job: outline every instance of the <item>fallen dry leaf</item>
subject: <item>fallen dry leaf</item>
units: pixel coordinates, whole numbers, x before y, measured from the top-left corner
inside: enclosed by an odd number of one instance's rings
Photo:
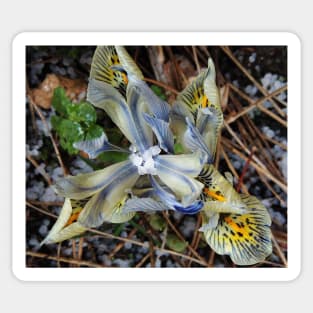
[[[80,79],[71,79],[53,74],[48,74],[44,80],[39,86],[38,88],[34,88],[31,92],[34,100],[37,105],[44,109],[50,109],[52,97],[53,97],[54,89],[60,86],[64,88],[68,97],[73,101],[80,101],[85,97],[86,93],[87,86],[86,82]]]

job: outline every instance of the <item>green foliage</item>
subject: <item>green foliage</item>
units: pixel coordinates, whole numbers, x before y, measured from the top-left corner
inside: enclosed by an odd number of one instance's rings
[[[158,86],[154,85],[149,86],[151,87],[151,88],[157,96],[163,100],[166,100],[166,96],[163,90],[163,89]]]
[[[88,140],[100,137],[103,133],[103,129],[98,125],[95,124],[97,119],[96,111],[92,105],[87,102],[74,103],[67,97],[64,88],[59,87],[54,90],[54,94],[52,100],[52,105],[56,112],[56,115],[52,116],[51,120],[52,128],[56,131],[60,138],[60,143],[63,149],[67,151],[70,154],[77,154],[78,150],[73,147],[73,143],[84,140]]]
[[[156,214],[152,214],[149,218],[149,223],[152,228],[157,231],[162,231],[164,230],[166,226],[166,222],[165,221],[160,215]]]
[[[105,163],[115,163],[119,162],[124,161],[128,158],[128,154],[120,152],[115,152],[109,151],[111,152],[105,152],[100,154],[98,158]]]
[[[189,244],[185,241],[180,239],[174,234],[168,234],[166,242],[167,246],[171,249],[175,251],[180,253],[184,252],[184,251],[188,245]]]
[[[180,154],[184,153],[183,147],[182,144],[177,142],[177,143],[174,144],[174,154]]]

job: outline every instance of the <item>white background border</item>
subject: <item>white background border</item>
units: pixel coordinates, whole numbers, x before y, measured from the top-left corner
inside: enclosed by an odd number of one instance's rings
[[[223,269],[219,268],[183,269],[107,269],[57,269],[25,268],[25,220],[20,208],[25,206],[25,132],[25,110],[20,108],[25,99],[25,45],[104,45],[108,44],[127,45],[282,45],[288,45],[288,172],[288,190],[292,190],[288,195],[288,208],[300,208],[299,197],[301,193],[300,172],[300,113],[299,109],[300,97],[300,67],[301,62],[300,43],[298,37],[291,33],[227,33],[223,32],[215,33],[196,32],[182,33],[123,33],[119,32],[111,33],[84,33],[21,33],[13,40],[13,114],[14,118],[12,131],[13,137],[12,155],[13,159],[13,191],[13,249],[13,272],[20,279],[30,281],[51,281],[55,280],[60,281],[233,281],[286,281],[295,279],[300,272],[300,210],[288,210],[288,268],[241,268]]]

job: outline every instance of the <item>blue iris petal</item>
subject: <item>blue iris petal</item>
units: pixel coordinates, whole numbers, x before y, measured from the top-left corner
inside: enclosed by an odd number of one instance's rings
[[[172,153],[174,152],[174,139],[171,129],[170,131],[169,123],[161,119],[156,118],[151,116],[148,114],[144,113],[143,116],[146,122],[151,128],[156,136],[160,146],[163,150],[167,152]]]
[[[157,197],[161,200],[170,208],[183,213],[186,214],[195,214],[201,210],[204,204],[203,201],[199,200],[194,201],[192,204],[185,206],[177,200],[175,196],[171,193],[167,191],[162,187],[159,184],[153,176],[150,176],[151,183],[154,189],[154,191]]]
[[[87,156],[91,159],[95,159],[100,153],[108,151],[114,151],[128,153],[130,152],[127,150],[114,145],[109,142],[107,136],[103,132],[102,136],[91,140],[87,140],[74,143],[73,146],[77,149],[83,151],[89,155]]]
[[[200,149],[206,153],[208,157],[207,163],[211,164],[213,161],[213,157],[211,152],[204,141],[202,136],[199,131],[189,119],[190,118],[186,117],[187,129],[184,135],[184,142],[187,147],[192,151],[196,151],[196,150]]]

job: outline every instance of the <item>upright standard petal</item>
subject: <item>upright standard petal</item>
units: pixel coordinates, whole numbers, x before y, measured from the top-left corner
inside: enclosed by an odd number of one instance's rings
[[[181,145],[185,153],[192,152],[189,147],[186,146],[184,141],[184,136],[187,130],[187,124],[186,120],[188,117],[188,120],[193,122],[194,121],[194,117],[186,105],[182,102],[174,102],[170,114],[170,127],[172,130],[176,138],[176,143],[182,144]]]
[[[128,160],[109,166],[101,170],[95,171],[90,173],[82,174],[75,176],[68,176],[56,182],[55,187],[57,193],[62,196],[73,199],[83,199],[88,197],[96,193],[102,189],[106,186],[110,184],[119,176],[128,174],[128,172],[133,170],[134,165]]]
[[[197,127],[202,135],[207,146],[212,155],[213,159],[215,156],[216,148],[218,139],[220,135],[221,128],[223,124],[223,115],[220,103],[219,91],[216,85],[215,81],[216,77],[214,64],[211,58],[208,62],[208,73],[204,81],[204,93],[209,102],[206,105],[203,109],[198,111],[197,122]]]
[[[208,69],[198,75],[198,77],[179,94],[177,98],[177,104],[175,110],[178,111],[178,109],[185,114],[189,121],[188,129],[184,133],[183,143],[188,149],[192,149],[194,136],[198,146],[200,142],[205,144],[209,157],[209,163],[211,163],[215,157],[216,147],[223,121],[223,116],[220,104],[219,91],[215,82],[215,69],[212,59],[209,59],[208,64]],[[184,126],[182,121],[176,118],[173,121],[176,128]],[[186,106],[190,113],[190,114],[186,115]],[[193,129],[194,125],[199,132],[199,134]]]
[[[214,227],[206,227],[205,224],[209,222],[204,210],[203,215],[204,224],[203,229],[205,238],[207,242],[213,250],[222,255],[229,255],[233,262],[238,265],[252,265],[265,260],[272,252],[271,233],[270,229],[271,221],[270,217],[265,207],[255,197],[247,195],[241,195],[242,200],[248,208],[245,214],[220,214],[218,224]]]
[[[120,203],[125,199],[124,197],[128,194],[128,190],[135,184],[139,176],[138,173],[137,168],[128,161],[120,168],[119,172],[115,175],[113,180],[103,189],[95,194],[87,203],[84,209],[80,215],[79,214],[78,222],[82,225],[89,228],[92,227],[96,227],[100,226],[104,222],[113,222],[117,216],[116,214]],[[127,216],[125,216],[125,220],[129,220]]]
[[[147,114],[144,114],[144,119],[146,123],[150,126],[157,138],[160,147],[165,151],[169,153],[173,153],[174,151],[174,138],[168,122],[164,122],[166,121],[151,116]]]
[[[165,101],[159,98],[143,80],[140,80],[136,77],[132,75],[128,75],[129,80],[129,84],[131,84],[135,85],[138,89],[144,100],[149,106],[149,111],[157,118],[163,120],[166,122],[170,121],[169,120],[169,116],[170,108],[169,104]]]
[[[144,114],[149,111],[149,105],[139,92],[139,90],[135,84],[129,83],[127,89],[127,101],[131,111],[133,119],[138,131],[140,139],[143,143],[143,146],[147,149],[153,145],[153,134],[151,129],[146,123],[144,118]]]
[[[133,144],[139,148],[137,149],[144,151],[146,148],[146,144],[141,132],[137,130],[137,126],[133,118],[130,108],[125,101],[125,100],[119,92],[111,86],[104,82],[102,82],[91,79],[89,82],[87,93],[87,99],[95,106],[104,110],[108,114],[111,119],[119,128],[128,140]]]
[[[207,154],[207,163],[212,163],[213,161],[213,155],[211,151],[208,148],[202,136],[199,131],[194,125],[188,118],[186,118],[187,128],[182,138],[182,142],[189,150],[193,151],[200,150]]]

